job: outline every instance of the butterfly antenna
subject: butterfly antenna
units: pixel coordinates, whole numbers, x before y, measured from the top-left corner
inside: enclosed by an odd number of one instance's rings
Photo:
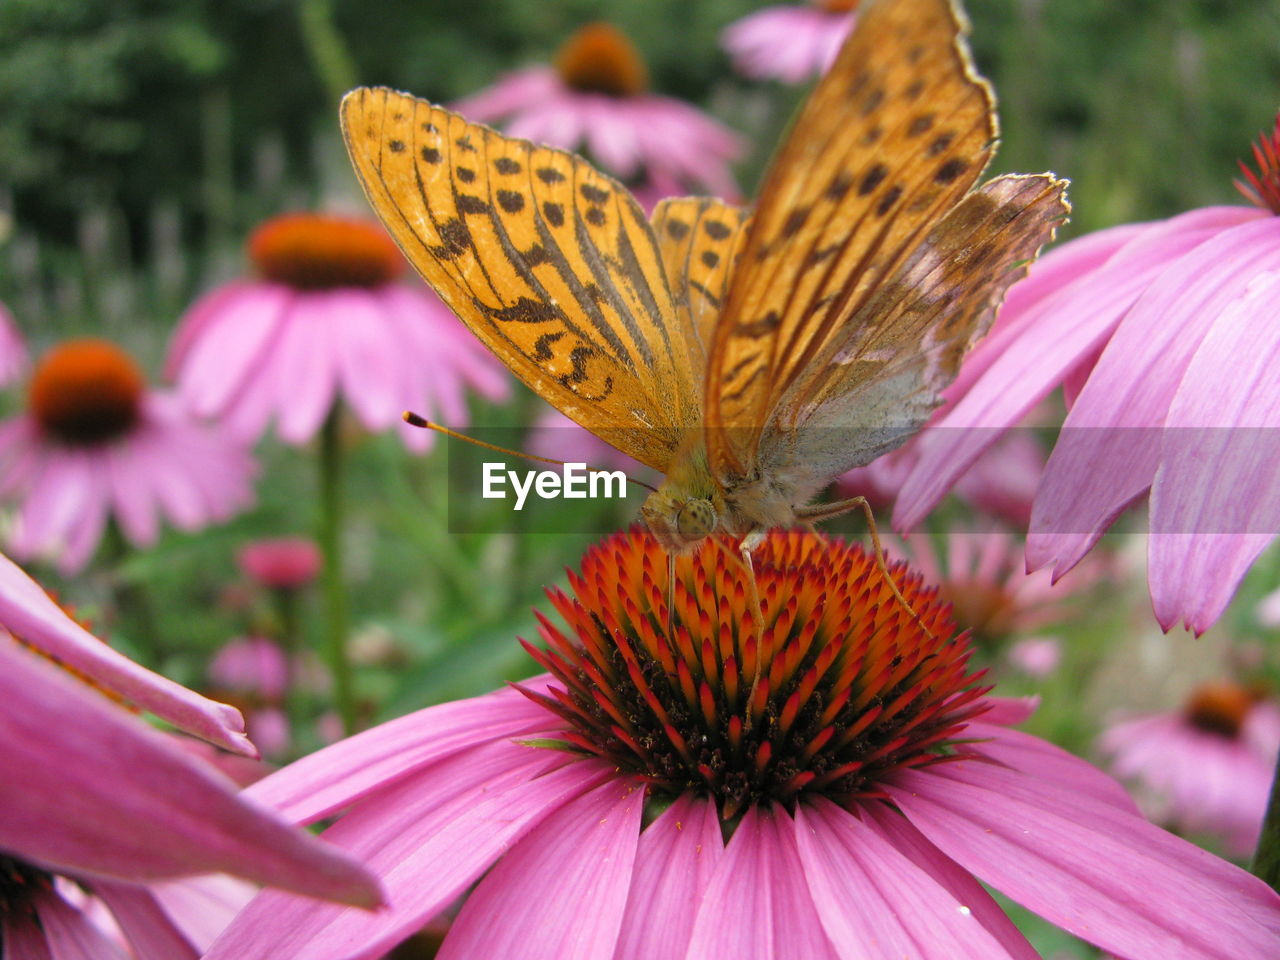
[[[506,455],[527,460],[565,466],[568,462],[556,459],[506,448],[465,435],[429,420],[411,411],[406,411],[401,415],[404,422],[415,427],[433,430],[453,439],[459,440]],[[628,481],[655,492],[656,488],[643,481],[628,476]]]

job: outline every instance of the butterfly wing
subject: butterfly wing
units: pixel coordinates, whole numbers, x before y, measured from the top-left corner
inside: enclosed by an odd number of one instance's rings
[[[563,413],[638,460],[664,472],[680,442],[681,430],[699,422],[701,388],[680,330],[654,235],[639,206],[624,187],[572,154],[510,138],[428,102],[387,89],[358,88],[344,98],[340,115],[348,150],[368,200],[414,266],[458,316],[522,381]]]
[[[667,198],[656,205],[651,221],[660,249],[679,320],[691,349],[694,369],[701,372],[705,370],[708,348],[721,311],[735,260],[745,235],[749,213],[712,197]]]
[[[761,459],[803,498],[818,492],[832,477],[868,462],[905,441],[925,423],[939,402],[940,391],[953,381],[968,350],[988,330],[1007,289],[1020,278],[1071,210],[1065,199],[1066,182],[1047,175],[1011,175],[995,178],[963,199],[925,237],[891,279],[880,286],[837,336],[830,338],[810,368],[781,401],[777,418],[769,425],[761,442]]]
[[[856,316],[868,320],[863,308],[898,271],[947,212],[972,188],[992,156],[997,132],[991,91],[973,71],[963,39],[963,17],[949,0],[880,0],[861,5],[857,27],[808,101],[767,175],[711,347],[705,389],[708,451],[714,473],[726,484],[758,473],[762,429],[777,416],[780,403],[829,342]],[[887,324],[884,338],[895,349],[911,347]],[[846,376],[846,388],[858,385]]]

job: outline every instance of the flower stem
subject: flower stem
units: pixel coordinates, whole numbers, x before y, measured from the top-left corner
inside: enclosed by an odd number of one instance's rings
[[[1251,872],[1280,893],[1280,759],[1278,759],[1276,772],[1274,776],[1267,810],[1264,818],[1258,845],[1251,866]]]
[[[349,90],[356,85],[356,70],[354,62],[334,22],[332,0],[300,0],[298,8],[302,36],[316,71],[335,103]]]
[[[348,632],[348,607],[342,569],[342,532],[343,518],[342,487],[343,483],[339,408],[336,403],[328,414],[321,432],[320,469],[321,516],[318,538],[323,556],[322,586],[325,618],[325,656],[333,677],[335,704],[347,735],[355,731],[356,715],[351,668],[346,648]]]

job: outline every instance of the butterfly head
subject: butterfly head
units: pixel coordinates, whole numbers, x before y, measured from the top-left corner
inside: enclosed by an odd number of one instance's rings
[[[640,510],[647,525],[664,549],[669,553],[680,554],[686,553],[718,529],[723,508],[719,495],[691,495],[688,491],[670,483],[666,483],[648,498]]]

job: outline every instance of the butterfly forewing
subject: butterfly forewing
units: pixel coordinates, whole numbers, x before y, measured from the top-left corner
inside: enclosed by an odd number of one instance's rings
[[[775,416],[781,399],[822,350],[903,263],[942,216],[972,187],[990,159],[996,135],[992,96],[986,84],[974,74],[962,38],[962,16],[948,0],[920,0],[898,3],[881,1],[862,4],[857,28],[807,103],[767,175],[711,349],[706,386],[708,443],[713,469],[726,480],[758,473],[757,451],[762,428]]]
[[[358,89],[343,99],[342,124],[349,152],[369,200],[410,260],[447,304],[513,372],[551,404],[641,462],[665,471],[685,429],[700,420],[700,385],[680,329],[655,239],[641,209],[624,188],[572,154],[506,137],[423,100],[385,89]]]
[[[708,348],[720,314],[732,269],[744,237],[749,215],[745,211],[712,198],[673,198],[661,201],[654,210],[652,220],[679,320],[689,342],[695,369],[701,373],[705,368]]]
[[[767,473],[789,468],[808,477],[797,485],[819,487],[851,467],[862,465],[904,441],[923,425],[936,405],[940,391],[953,381],[968,350],[989,328],[1007,289],[1025,274],[1030,263],[1069,212],[1064,182],[1048,175],[1009,175],[994,179],[966,197],[933,228],[889,281],[881,285],[839,336],[831,338],[814,363],[785,396],[761,443],[761,460]]]

